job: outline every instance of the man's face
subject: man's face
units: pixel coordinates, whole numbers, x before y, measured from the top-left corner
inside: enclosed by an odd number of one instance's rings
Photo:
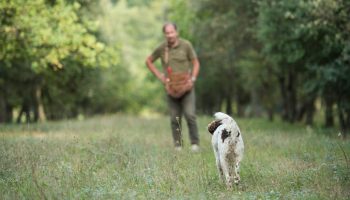
[[[168,43],[170,44],[174,44],[176,42],[178,34],[173,25],[170,24],[166,26],[164,30],[164,34]]]

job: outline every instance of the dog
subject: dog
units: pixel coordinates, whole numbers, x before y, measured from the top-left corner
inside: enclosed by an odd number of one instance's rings
[[[240,181],[240,177],[239,173],[240,163],[243,157],[244,149],[244,145],[242,135],[240,130],[237,124],[233,118],[226,114],[221,112],[214,113],[215,120],[211,122],[208,126],[208,130],[212,135],[212,140],[211,140],[214,153],[216,160],[216,165],[219,172],[219,176],[225,183],[228,188],[232,187],[233,183],[238,184]]]

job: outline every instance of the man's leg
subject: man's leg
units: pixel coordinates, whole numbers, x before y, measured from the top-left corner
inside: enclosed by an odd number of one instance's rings
[[[196,112],[195,103],[195,92],[193,88],[191,91],[184,96],[181,103],[182,103],[183,110],[187,123],[189,129],[189,133],[191,142],[191,144],[199,144],[198,128],[197,126],[196,117],[195,110]]]
[[[168,104],[170,115],[171,126],[173,139],[175,147],[176,146],[182,146],[181,125],[181,118],[182,112],[181,107],[181,103],[179,99],[173,98],[168,95],[167,96],[168,100]]]

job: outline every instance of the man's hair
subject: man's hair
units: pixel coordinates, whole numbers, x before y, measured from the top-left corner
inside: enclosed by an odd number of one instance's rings
[[[164,23],[164,24],[162,28],[163,33],[165,33],[165,28],[169,25],[173,26],[176,31],[177,31],[177,25],[173,22],[168,22]]]

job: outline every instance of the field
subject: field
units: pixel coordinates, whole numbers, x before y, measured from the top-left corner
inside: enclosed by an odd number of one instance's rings
[[[206,131],[206,126],[212,119],[208,117],[199,117],[201,152],[193,153],[189,149],[187,128],[183,126],[183,136],[186,147],[180,152],[173,151],[168,117],[147,118],[122,115],[111,115],[82,120],[66,121],[24,125],[0,125],[0,199],[7,199],[350,199],[350,140],[339,140],[336,131],[325,131],[297,125],[291,125],[280,122],[271,122],[261,119],[237,119],[242,131],[246,149],[241,168],[241,184],[228,191],[219,180],[215,165],[214,157],[210,144],[211,135]]]

